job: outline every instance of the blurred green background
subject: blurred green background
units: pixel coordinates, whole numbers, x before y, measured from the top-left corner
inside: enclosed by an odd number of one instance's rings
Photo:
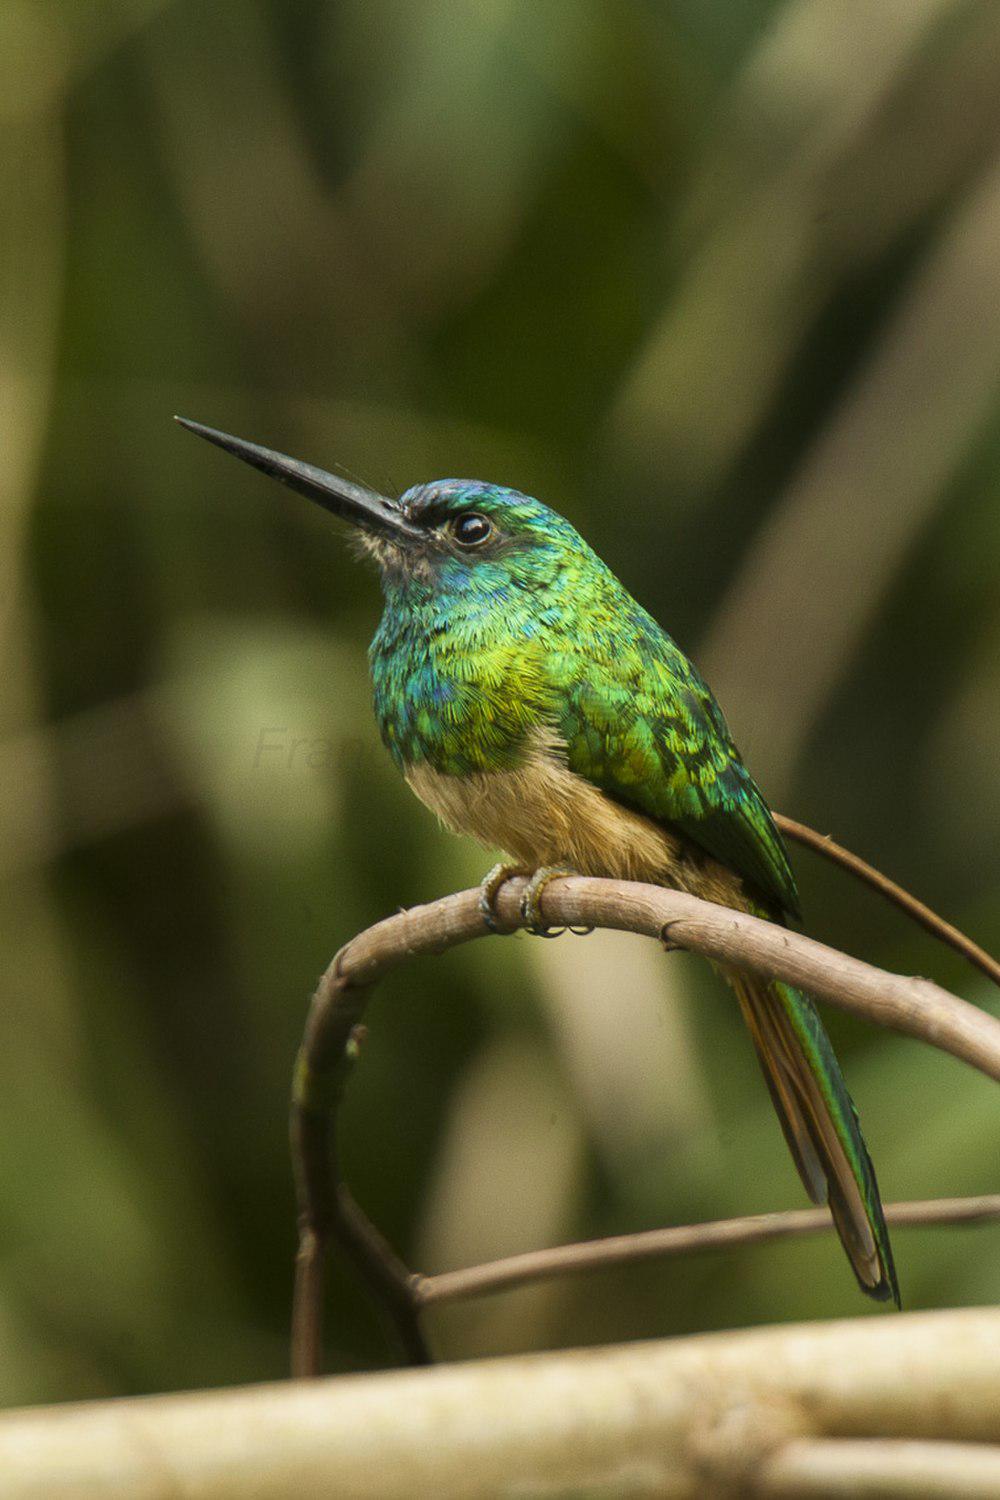
[[[294,1224],[285,1128],[290,1071],[313,981],[341,942],[382,915],[478,879],[489,857],[441,832],[397,779],[374,732],[365,663],[379,592],[325,517],[174,427],[176,410],[397,492],[415,481],[457,473],[515,484],[563,509],[704,669],[772,803],[853,845],[995,950],[1000,946],[1000,110],[1000,9],[993,1],[654,0],[4,0],[0,7],[0,381],[3,397],[0,761],[0,1398],[5,1404],[278,1377],[284,1372]],[[347,1168],[359,1198],[411,1262],[431,1270],[581,1236],[799,1204],[802,1196],[730,995],[703,965],[632,937],[494,940],[414,967],[380,992],[346,1110]],[[792,1319],[871,1314],[831,1236],[577,1279],[437,1313],[429,1328],[442,1355],[460,1356]],[[830,1014],[888,1199],[998,1189],[1000,1094],[953,1059]],[[846,878],[796,853],[810,932],[880,964],[928,974],[995,1011],[988,985]],[[903,1298],[911,1309],[1000,1297],[1000,1229],[897,1231]],[[376,1367],[394,1356],[354,1277],[338,1265],[329,1316],[332,1368]]]

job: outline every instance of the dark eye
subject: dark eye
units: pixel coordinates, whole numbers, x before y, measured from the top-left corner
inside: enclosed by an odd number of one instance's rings
[[[490,520],[483,514],[471,511],[462,513],[452,521],[450,529],[455,540],[464,547],[476,547],[488,540],[494,529]]]

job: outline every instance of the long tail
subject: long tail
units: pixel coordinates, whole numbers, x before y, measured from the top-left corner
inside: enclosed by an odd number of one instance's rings
[[[787,1141],[805,1187],[815,1203],[828,1203],[843,1245],[862,1290],[877,1300],[900,1300],[893,1258],[874,1170],[860,1128],[858,1116],[831,1045],[815,1008],[807,996],[787,984],[730,971],[726,974],[736,992]]]

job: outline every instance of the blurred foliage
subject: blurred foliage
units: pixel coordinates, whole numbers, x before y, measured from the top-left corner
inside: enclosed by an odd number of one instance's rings
[[[0,1059],[0,1398],[7,1403],[278,1377],[284,1370],[294,1220],[284,1127],[291,1065],[313,979],[348,935],[385,913],[477,878],[487,857],[440,832],[394,776],[370,719],[364,649],[378,614],[377,589],[321,515],[196,443],[168,420],[176,410],[393,489],[446,473],[515,483],[563,508],[706,671],[773,803],[853,844],[995,949],[1000,948],[1000,591],[1000,11],[992,0],[754,0],[545,0],[5,0],[0,7],[0,385],[3,391],[0,940],[5,954]],[[703,966],[628,938],[487,942],[403,974],[380,995],[347,1108],[348,1167],[359,1197],[404,1253],[429,1270],[565,1238],[798,1203],[801,1195],[730,997]],[[832,1237],[555,1284],[436,1315],[440,1350],[455,1355],[867,1311]],[[888,1198],[997,1189],[998,1093],[951,1060],[831,1015]],[[995,994],[846,877],[797,856],[811,932],[878,963],[928,973],[995,1009]],[[910,1308],[997,1299],[996,1229],[898,1232],[896,1257]],[[384,1362],[383,1334],[353,1277],[339,1274],[329,1317],[337,1369]]]

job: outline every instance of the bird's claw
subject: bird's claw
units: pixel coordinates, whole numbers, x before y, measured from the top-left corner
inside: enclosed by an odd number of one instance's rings
[[[501,862],[497,862],[482,879],[479,889],[479,911],[488,930],[492,933],[500,933],[506,930],[501,928],[498,922],[495,903],[500,889],[509,879],[529,873],[523,866]]]
[[[533,935],[548,938],[556,937],[567,931],[565,927],[551,927],[544,920],[541,909],[541,896],[546,886],[553,880],[570,876],[577,873],[571,869],[563,866],[543,866],[532,875],[522,897],[521,904],[521,915],[528,931]]]

